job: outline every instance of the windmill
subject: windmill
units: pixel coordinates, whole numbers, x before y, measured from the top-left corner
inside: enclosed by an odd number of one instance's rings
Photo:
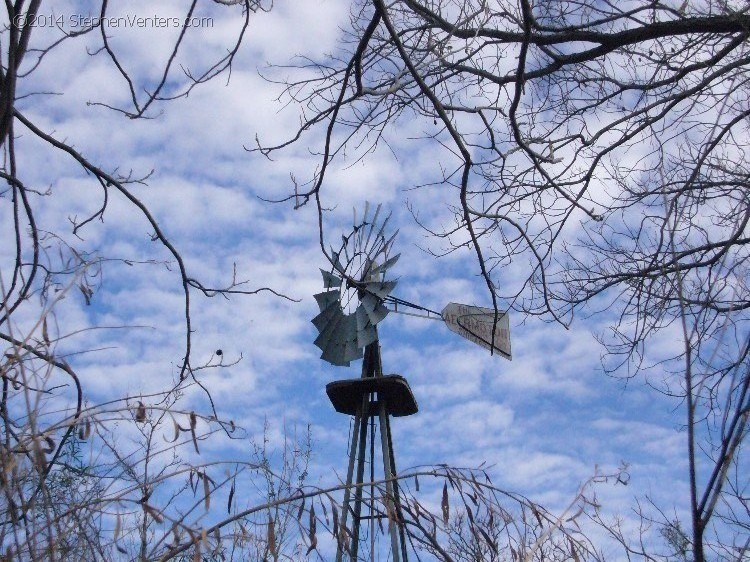
[[[396,280],[384,280],[388,269],[395,264],[399,256],[389,256],[396,233],[386,239],[386,228],[390,215],[381,219],[381,205],[377,206],[371,218],[367,204],[361,221],[354,220],[353,230],[343,237],[340,250],[331,250],[332,271],[321,270],[325,290],[315,295],[320,312],[312,321],[320,333],[314,342],[322,351],[321,357],[334,365],[347,366],[354,360],[363,358],[361,378],[335,381],[327,385],[326,391],[336,411],[354,417],[343,509],[338,529],[336,562],[341,562],[347,553],[350,560],[357,560],[363,521],[368,521],[370,537],[374,538],[377,519],[387,519],[392,560],[406,562],[407,556],[404,528],[396,522],[401,521],[398,483],[393,479],[397,474],[390,425],[390,416],[407,416],[417,412],[417,404],[406,379],[399,375],[383,375],[377,329],[377,325],[389,312],[384,302],[396,286]],[[375,486],[369,485],[369,497],[365,498],[365,464],[369,455],[370,483],[375,480],[376,419],[380,435],[379,447],[385,484],[385,499],[381,508],[375,496]]]
[[[407,562],[407,553],[390,422],[390,417],[407,416],[417,413],[417,403],[406,379],[399,374],[383,375],[377,327],[390,311],[443,320],[452,331],[510,360],[510,346],[507,314],[498,314],[492,309],[450,303],[439,313],[392,296],[397,280],[386,280],[387,271],[398,261],[400,254],[390,255],[397,231],[388,237],[386,228],[391,214],[382,218],[380,205],[370,214],[370,205],[366,204],[362,218],[358,222],[355,211],[352,232],[343,236],[338,250],[331,248],[331,270],[321,270],[324,290],[315,296],[320,312],[312,321],[319,333],[314,343],[322,350],[321,358],[336,366],[349,366],[352,360],[363,359],[361,378],[337,380],[326,385],[327,394],[337,412],[354,416],[343,509],[338,529],[336,562],[342,562],[346,554],[352,561],[357,560],[363,521],[368,522],[371,541],[375,535],[376,521],[387,519],[391,558],[395,562]],[[369,497],[365,497],[365,463],[369,456],[370,482],[375,482],[375,456],[378,445],[382,463],[385,497],[382,505],[376,500],[374,484],[369,484]],[[381,439],[376,443],[376,420]]]

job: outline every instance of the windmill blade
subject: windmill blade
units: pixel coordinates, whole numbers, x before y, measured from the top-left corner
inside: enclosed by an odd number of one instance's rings
[[[362,274],[360,277],[360,281],[365,282],[369,280],[371,275],[371,268],[377,263],[368,257],[365,261],[364,267],[362,269]]]
[[[383,253],[386,254],[390,251],[390,248],[399,232],[399,230],[396,230],[390,238],[384,244],[384,248]]]
[[[358,232],[358,242],[361,248],[362,241],[364,236],[364,231],[368,223],[369,205],[370,207],[369,201],[365,201],[365,207],[361,223],[357,223],[356,216],[356,208],[355,211],[355,218],[354,223],[355,229],[358,224],[360,225]]]
[[[394,280],[392,281],[374,281],[365,283],[365,291],[374,295],[378,297],[382,300],[388,297],[398,283]]]
[[[377,220],[381,210],[381,204],[378,204],[368,233],[367,239],[363,247],[368,249],[372,233],[377,223]],[[367,201],[366,206],[370,204]]]
[[[345,320],[346,316],[342,311],[340,307],[336,306],[329,309],[333,312],[325,312],[329,317],[328,321],[319,330],[320,332],[314,343],[323,350],[331,341],[343,341],[345,332],[343,324]]]
[[[363,332],[371,323],[361,302],[355,311],[356,329],[358,333]]]
[[[368,310],[367,312],[368,316],[374,325],[378,323],[384,319],[388,315],[389,311],[385,306],[378,302],[372,311]]]
[[[321,355],[321,359],[323,359],[328,362],[336,366],[344,366],[348,367],[350,363],[344,359],[344,347],[340,345],[334,345],[325,349]]]
[[[344,254],[345,262],[346,262],[344,267],[346,268],[349,264],[351,259],[348,252],[348,243],[349,239],[352,235],[356,235],[356,233],[353,233],[346,237],[342,235],[342,247]]]
[[[397,255],[393,257],[388,259],[382,264],[375,266],[370,272],[370,277],[373,277],[378,274],[383,273],[397,262],[401,254],[397,254]]]
[[[371,322],[363,305],[361,304],[356,309],[357,333],[357,341],[359,346],[364,347],[377,340],[377,331],[374,324]]]
[[[320,332],[324,331],[327,326],[340,314],[343,314],[340,307],[336,301],[334,304],[328,307],[315,316],[311,321]]]
[[[339,272],[342,276],[346,276],[346,270],[342,265],[340,261],[340,252],[334,251],[333,247],[330,248],[331,254],[331,261],[332,259],[334,269]]]
[[[362,357],[362,350],[358,348],[356,338],[356,320],[354,315],[345,315],[342,311],[340,319],[335,328],[330,334],[331,336],[324,348],[323,353],[333,364],[343,366],[348,366],[350,361],[357,359]]]
[[[384,240],[385,239],[384,234],[385,228],[387,224],[391,217],[391,216],[390,212],[387,217],[384,220],[376,236],[376,239],[380,239]],[[387,245],[385,244],[382,246],[384,247],[376,249],[378,253],[382,252],[382,249]],[[393,238],[392,236],[391,239]]]
[[[363,348],[370,344],[374,342],[378,339],[377,331],[372,324],[368,324],[365,329],[357,334],[357,344]]]
[[[336,287],[341,287],[342,281],[341,277],[335,275],[331,272],[321,269],[320,270],[323,278],[324,284],[324,288],[328,289]]]
[[[363,357],[363,351],[361,347],[359,347],[357,336],[357,325],[356,314],[348,315],[346,319],[347,328],[346,326],[347,336],[344,348],[344,360],[348,362],[354,360],[359,359]]]
[[[314,295],[314,299],[315,298],[321,312],[325,311],[328,308],[333,305],[337,304],[340,297],[340,290],[329,290]]]
[[[389,311],[382,303],[382,301],[374,295],[370,293],[366,293],[362,299],[361,304],[367,315],[372,325],[375,326],[386,317]]]
[[[350,342],[346,342],[343,353],[343,359],[346,363],[346,366],[349,366],[349,362],[363,358],[363,349],[358,346],[358,342],[355,340]]]
[[[327,336],[333,333],[339,335],[338,330],[341,330],[341,325],[346,317],[346,315],[338,304],[330,307],[325,311],[319,315],[321,318],[318,324],[325,322],[319,329],[321,335],[325,335]]]

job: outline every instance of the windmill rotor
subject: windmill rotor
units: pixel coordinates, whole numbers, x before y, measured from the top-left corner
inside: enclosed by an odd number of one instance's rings
[[[392,256],[390,254],[397,232],[386,238],[386,227],[390,217],[390,212],[380,223],[381,205],[377,206],[371,218],[367,203],[362,217],[359,222],[355,211],[352,231],[342,237],[341,247],[337,250],[331,248],[330,259],[332,266],[330,270],[321,270],[324,291],[314,295],[320,311],[311,321],[320,332],[314,343],[322,350],[321,358],[336,366],[349,366],[350,362],[363,357],[364,348],[378,339],[376,326],[390,312],[384,303],[397,284],[396,280],[385,280],[386,273],[398,260],[400,254]]]

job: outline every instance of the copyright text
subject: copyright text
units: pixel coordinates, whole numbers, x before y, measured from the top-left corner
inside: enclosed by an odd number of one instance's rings
[[[164,29],[171,28],[194,27],[210,28],[214,27],[214,19],[210,17],[192,17],[187,19],[176,17],[164,17],[155,15],[146,17],[133,14],[118,16],[97,16],[78,14],[72,14],[67,16],[59,14],[37,14],[33,16],[26,14],[18,14],[13,19],[13,23],[18,27],[46,27],[64,29],[76,31],[97,27],[116,28]]]

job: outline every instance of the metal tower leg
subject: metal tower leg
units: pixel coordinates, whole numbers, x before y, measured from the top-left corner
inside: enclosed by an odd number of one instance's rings
[[[395,517],[398,527],[402,557],[402,562],[407,562],[408,558],[406,546],[406,535],[403,515],[401,507],[400,488],[398,480],[394,480],[393,485],[393,490],[395,505]],[[393,446],[392,434],[390,428],[390,418],[386,416],[386,423],[388,438],[388,449],[390,458],[391,472],[394,476],[398,474],[396,468],[394,451]]]
[[[396,522],[398,505],[394,491],[397,487],[397,483],[393,481],[395,474],[395,465],[392,454],[392,442],[389,424],[387,418],[387,407],[384,400],[379,400],[379,417],[384,470],[386,481],[386,490],[385,507],[387,512],[389,532],[391,539],[392,558],[393,562],[400,562],[400,556],[399,539]]]
[[[360,422],[360,431],[358,447],[356,452],[357,458],[357,477],[356,484],[352,531],[352,543],[350,549],[352,561],[356,561],[358,555],[362,500],[364,476],[364,469],[366,454],[368,427],[369,429],[368,418],[365,413]],[[364,408],[369,407],[369,403],[362,407]]]

